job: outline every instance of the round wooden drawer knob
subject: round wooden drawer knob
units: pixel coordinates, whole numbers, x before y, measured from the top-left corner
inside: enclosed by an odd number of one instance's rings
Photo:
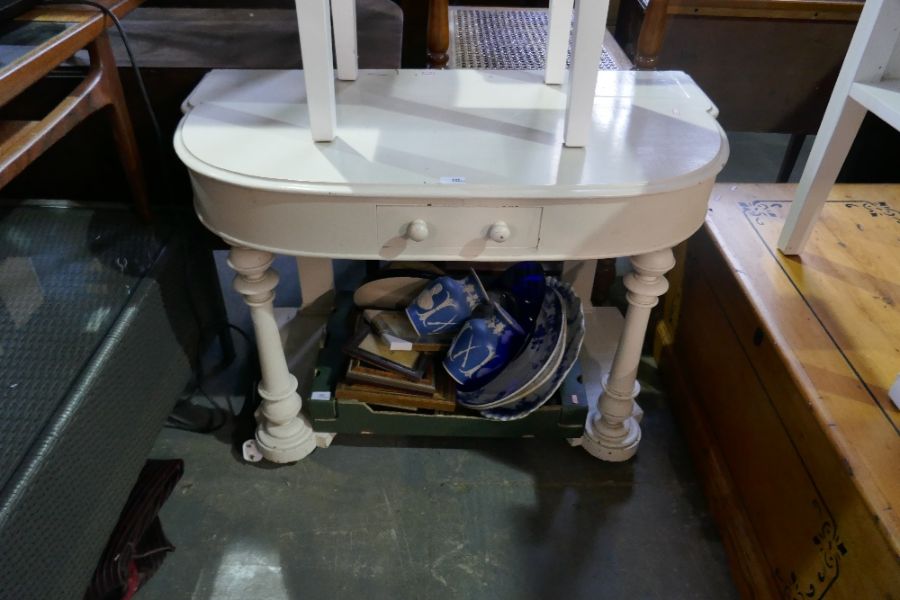
[[[421,219],[416,219],[410,223],[407,228],[407,236],[414,241],[420,242],[426,239],[429,234],[428,225]]]
[[[498,243],[503,243],[510,237],[511,233],[507,224],[503,221],[498,221],[491,226],[489,233],[490,239]]]

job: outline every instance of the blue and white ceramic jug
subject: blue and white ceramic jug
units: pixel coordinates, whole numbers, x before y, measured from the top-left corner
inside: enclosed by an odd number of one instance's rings
[[[416,298],[406,309],[406,313],[415,331],[420,335],[428,335],[455,332],[469,318],[476,307],[489,302],[488,296],[474,269],[460,281],[447,276],[437,278],[424,288]]]
[[[452,343],[443,361],[443,365],[448,374],[459,384],[468,388],[477,387],[486,383],[509,363],[519,350],[525,337],[525,332],[508,313],[495,303],[493,307],[493,315],[488,318],[470,318],[463,326]]]

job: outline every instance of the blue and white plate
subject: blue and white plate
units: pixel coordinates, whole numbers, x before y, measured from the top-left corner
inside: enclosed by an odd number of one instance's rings
[[[475,390],[457,392],[457,401],[463,406],[478,410],[488,409],[513,403],[525,396],[546,380],[558,366],[565,344],[565,332],[566,308],[558,292],[548,286],[532,336],[520,354],[511,362],[492,380],[484,386]]]
[[[562,298],[566,309],[566,336],[565,349],[559,366],[553,376],[538,389],[513,404],[489,409],[482,411],[482,415],[493,420],[507,421],[524,418],[545,404],[556,392],[571,370],[579,356],[585,333],[584,313],[581,301],[568,284],[559,281],[548,277],[548,286],[558,292]]]

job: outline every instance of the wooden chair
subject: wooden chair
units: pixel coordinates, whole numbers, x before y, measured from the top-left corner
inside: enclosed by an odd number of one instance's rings
[[[867,112],[872,112],[893,127],[900,130],[900,43],[900,0],[867,0],[837,81],[778,243],[779,249],[786,255],[796,255],[802,251]]]
[[[104,110],[108,116],[123,167],[127,176],[137,210],[145,219],[149,218],[148,196],[136,142],[106,30],[109,24],[105,15],[95,8],[46,6],[37,8],[16,20],[20,23],[59,24],[59,33],[42,37],[39,43],[21,56],[0,68],[0,106],[5,105],[77,52],[86,48],[90,57],[90,67],[84,80],[44,118],[34,121],[0,121],[0,188],[6,185],[44,152],[82,121],[99,110]],[[121,0],[107,3],[117,16],[123,16],[139,4],[141,0]]]

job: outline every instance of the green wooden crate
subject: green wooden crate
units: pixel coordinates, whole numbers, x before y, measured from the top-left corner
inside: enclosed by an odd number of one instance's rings
[[[454,414],[406,411],[374,406],[354,400],[336,400],[333,393],[338,380],[346,370],[347,360],[341,348],[351,333],[355,322],[355,313],[351,294],[341,294],[336,299],[336,309],[329,319],[324,344],[319,354],[310,395],[306,403],[315,429],[322,432],[404,435],[478,437],[520,437],[531,436],[554,437],[581,437],[588,410],[588,403],[581,377],[580,365],[576,364],[561,386],[554,399],[524,419],[504,422],[490,420],[482,417],[476,412],[463,409]]]

